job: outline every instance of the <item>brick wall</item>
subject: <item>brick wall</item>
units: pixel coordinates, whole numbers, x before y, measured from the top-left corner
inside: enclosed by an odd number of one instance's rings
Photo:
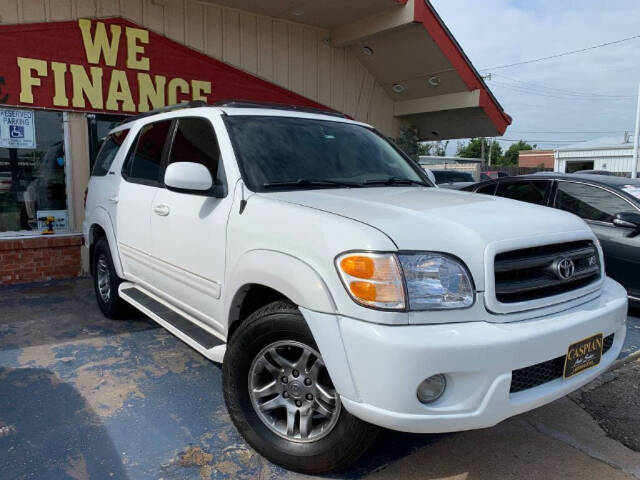
[[[554,152],[551,150],[531,150],[527,151],[519,151],[518,167],[527,167],[531,168],[538,167],[541,165],[548,169],[554,169]]]
[[[26,238],[0,238],[0,285],[4,285],[75,277],[79,275],[81,268],[81,254],[82,236],[77,234],[58,236],[46,236]]]

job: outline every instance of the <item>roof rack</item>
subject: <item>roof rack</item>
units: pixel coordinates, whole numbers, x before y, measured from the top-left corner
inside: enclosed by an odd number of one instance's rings
[[[240,108],[260,108],[282,110],[290,110],[295,111],[328,115],[343,118],[348,118],[345,114],[335,111],[318,108],[304,106],[266,102],[251,101],[231,100],[221,100],[212,105],[217,107]]]
[[[206,102],[199,100],[195,101],[185,102],[178,104],[162,107],[145,112],[140,114],[125,118],[119,125],[125,124],[134,121],[157,114],[170,112],[172,111],[190,108],[197,108],[204,107],[208,106]]]

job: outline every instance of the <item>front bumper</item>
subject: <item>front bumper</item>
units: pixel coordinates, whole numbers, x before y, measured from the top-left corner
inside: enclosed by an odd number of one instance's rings
[[[563,396],[587,383],[605,371],[620,354],[626,333],[627,295],[624,289],[612,279],[606,279],[600,297],[572,309],[535,319],[509,323],[474,322],[428,325],[394,326],[379,325],[344,317],[301,310],[309,325],[345,407],[352,414],[368,422],[395,430],[423,433],[451,432],[492,426],[507,418],[543,405]],[[559,378],[521,392],[510,393],[512,371],[565,355],[569,344],[598,333],[615,334],[613,346],[603,355],[599,365],[568,379]],[[420,404],[416,396],[417,386],[424,379],[439,372],[447,376],[447,389],[440,399],[429,405]]]

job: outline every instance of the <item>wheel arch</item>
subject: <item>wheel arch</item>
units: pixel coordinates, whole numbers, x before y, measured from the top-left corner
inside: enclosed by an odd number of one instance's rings
[[[106,210],[97,207],[92,214],[92,222],[88,231],[88,236],[90,259],[90,267],[93,271],[93,255],[95,244],[101,237],[106,237],[115,269],[117,274],[120,278],[124,278],[124,275],[117,246],[117,242],[111,220]]]
[[[227,337],[230,338],[242,321],[259,308],[273,301],[282,300],[288,301],[297,306],[320,312],[336,312],[336,307],[333,298],[325,282],[315,269],[300,259],[285,253],[269,250],[253,250],[242,256],[233,269],[233,276],[228,283],[228,291],[232,292],[225,305],[227,325]]]

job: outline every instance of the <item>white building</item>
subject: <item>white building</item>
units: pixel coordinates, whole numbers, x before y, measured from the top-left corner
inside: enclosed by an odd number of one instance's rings
[[[633,139],[629,134],[602,138],[574,144],[555,150],[555,159],[554,170],[559,172],[570,173],[580,170],[601,170],[622,173],[630,173],[632,169],[633,153]]]

